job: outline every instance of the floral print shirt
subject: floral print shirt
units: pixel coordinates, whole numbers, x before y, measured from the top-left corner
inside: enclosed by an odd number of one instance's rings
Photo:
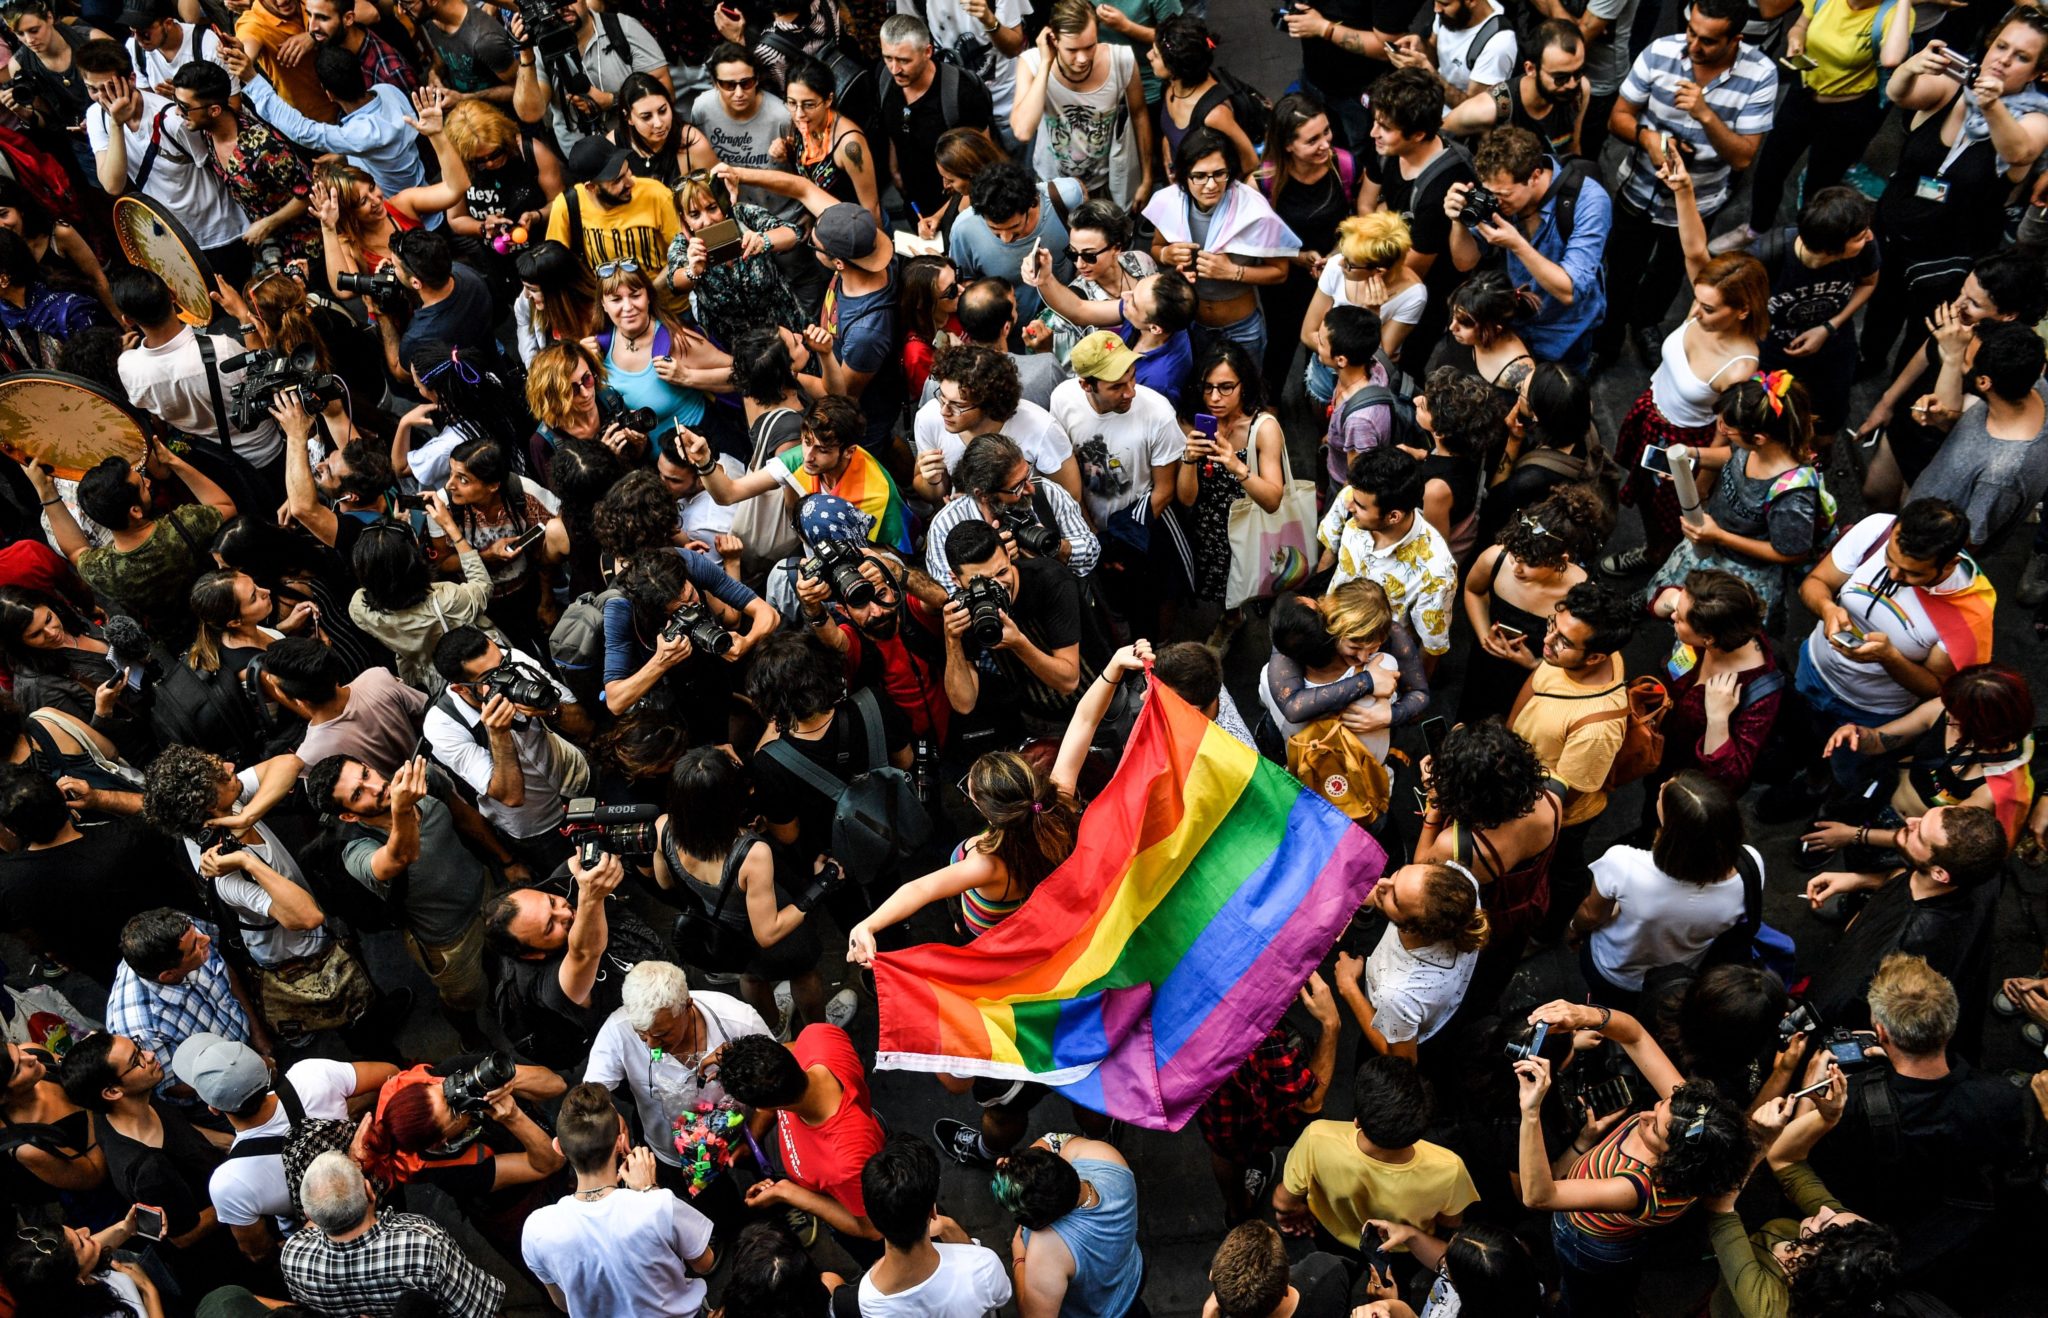
[[[209,148],[205,156],[207,165],[226,187],[231,197],[253,221],[274,213],[295,198],[310,199],[310,176],[307,166],[288,141],[272,127],[244,109],[237,121],[237,140],[231,164],[223,165],[217,152]],[[285,245],[290,257],[318,260],[322,254],[318,223],[309,211],[275,233],[274,237]]]
[[[1318,528],[1319,543],[1336,554],[1337,566],[1329,587],[1333,590],[1350,580],[1364,576],[1382,587],[1397,622],[1406,614],[1408,624],[1428,654],[1441,655],[1449,652],[1453,602],[1458,580],[1457,564],[1444,537],[1416,511],[1410,533],[1385,550],[1378,547],[1371,532],[1359,527],[1351,517],[1352,489],[1343,486]]]
[[[808,323],[777,267],[772,252],[764,251],[756,255],[708,267],[704,277],[695,283],[692,294],[694,314],[706,333],[722,347],[730,349],[738,334],[750,325],[776,324],[800,332]],[[741,202],[735,206],[735,217],[742,227],[765,237],[773,229],[790,225],[761,206]],[[681,232],[672,240],[667,257],[667,269],[670,273],[686,264],[689,235]]]

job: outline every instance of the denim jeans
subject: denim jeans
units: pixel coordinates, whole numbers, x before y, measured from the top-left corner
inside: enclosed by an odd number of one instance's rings
[[[1600,1318],[1633,1312],[1633,1297],[1639,1275],[1643,1239],[1640,1234],[1618,1239],[1589,1236],[1569,1224],[1565,1212],[1552,1215],[1553,1244],[1560,1271],[1560,1280],[1565,1313],[1574,1318]]]
[[[1267,341],[1267,329],[1262,309],[1256,308],[1251,314],[1233,323],[1218,327],[1206,326],[1198,322],[1190,326],[1193,347],[1197,358],[1201,357],[1218,338],[1235,342],[1244,347],[1254,363],[1263,362]]]
[[[1864,710],[1849,704],[1828,687],[1813,665],[1805,644],[1801,642],[1794,688],[1805,704],[1814,726],[1824,739],[1843,724],[1854,724],[1876,728],[1897,715]],[[1856,784],[1863,757],[1845,746],[1827,758],[1827,763],[1835,782],[1844,789]]]

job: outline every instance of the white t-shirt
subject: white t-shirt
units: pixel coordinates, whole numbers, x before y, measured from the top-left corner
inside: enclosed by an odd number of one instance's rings
[[[679,527],[688,534],[710,543],[717,534],[729,533],[743,504],[720,505],[700,482],[698,492],[691,497],[677,501]],[[719,454],[714,457],[724,470],[729,480],[737,480],[746,474],[746,466],[738,459],[728,454]]]
[[[606,1318],[692,1318],[702,1310],[707,1285],[687,1270],[685,1261],[701,1256],[711,1244],[711,1220],[666,1188],[643,1191],[619,1189],[591,1202],[569,1195],[532,1213],[524,1225],[520,1253],[537,1278],[562,1290],[571,1315],[602,1315]]]
[[[992,33],[982,21],[969,14],[960,0],[929,0],[925,15],[935,47],[952,50],[957,64],[980,77],[991,95],[994,119],[1006,129],[1015,91],[1016,60],[999,52],[991,42]],[[1026,11],[1022,0],[993,0],[993,16],[1000,27],[1020,28]],[[900,4],[899,9],[910,12]]]
[[[275,923],[268,929],[240,929],[240,934],[253,959],[261,966],[274,966],[321,952],[332,939],[324,926],[308,930],[291,930]],[[212,881],[225,904],[256,921],[272,920],[272,897],[258,883],[239,872],[228,872]],[[262,841],[244,847],[294,884],[311,891],[299,863],[265,821],[258,821],[254,828]],[[253,798],[260,782],[254,769],[240,771],[236,780],[241,789],[235,802],[238,809]],[[188,838],[183,845],[196,874],[203,848]]]
[[[139,51],[132,37],[128,43],[131,57],[138,55],[140,72],[137,81],[144,90],[154,90],[160,85],[169,84],[177,71],[199,59],[218,64],[219,36],[210,28],[201,28],[194,24],[179,22],[182,35],[176,55],[168,60],[160,50]],[[239,81],[229,74],[230,92],[238,95],[240,89]]]
[[[288,1191],[281,1154],[240,1158],[229,1156],[210,1174],[209,1195],[223,1226],[251,1226],[267,1215],[274,1218],[281,1232],[290,1232],[299,1215]],[[309,1118],[348,1120],[347,1103],[357,1084],[353,1065],[314,1057],[294,1063],[285,1073]],[[290,1133],[290,1121],[280,1100],[268,1122],[235,1135],[234,1144],[253,1139]]]
[[[478,795],[476,805],[489,821],[515,838],[532,838],[560,825],[565,806],[551,732],[541,718],[516,715],[510,731],[520,763],[525,791],[522,803],[511,807],[485,795],[493,774],[493,758],[488,743],[480,745],[473,730],[481,721],[481,711],[451,692],[445,702],[438,700],[428,708],[422,731],[437,761],[459,775]],[[561,703],[574,704],[576,696],[537,661],[516,648],[504,647],[501,655],[506,662],[519,662],[548,676]]]
[[[1000,432],[1017,443],[1034,470],[1042,475],[1051,476],[1073,456],[1073,446],[1060,422],[1047,410],[1028,400],[1020,400],[1015,414],[1001,425]],[[948,472],[958,465],[967,443],[963,436],[947,431],[942,421],[939,401],[936,395],[921,406],[915,415],[913,435],[916,452],[920,454],[936,449],[943,451]]]
[[[1462,90],[1474,84],[1493,86],[1505,83],[1514,71],[1518,46],[1514,27],[1495,3],[1493,12],[1503,19],[1481,50],[1472,50],[1474,40],[1487,23],[1484,17],[1463,30],[1446,27],[1440,14],[1432,20],[1432,35],[1435,42],[1439,73],[1448,85]]]
[[[1831,552],[1829,561],[1848,577],[1835,599],[1862,633],[1882,631],[1899,654],[1922,664],[1942,638],[1919,601],[1917,588],[1901,586],[1885,597],[1874,586],[1886,574],[1885,555],[1880,544],[1897,518],[1890,514],[1871,514],[1849,529]],[[1850,706],[1890,717],[1916,707],[1921,700],[1888,675],[1880,664],[1851,661],[1826,639],[1824,623],[1817,622],[1806,644],[1806,657],[1826,686]],[[1951,574],[1930,592],[1937,595],[1959,592],[1973,583],[1979,568],[1966,556]]]
[[[441,430],[424,443],[415,445],[408,454],[408,470],[420,491],[441,490],[445,486],[451,471],[450,460],[453,452],[468,436],[454,426]]]
[[[139,174],[161,112],[161,147],[143,191],[177,217],[203,250],[220,248],[239,238],[250,222],[203,160],[210,146],[206,138],[185,126],[173,102],[148,90],[139,90],[143,109],[133,124],[122,125],[130,184]],[[96,156],[110,145],[112,122],[105,107],[95,102],[87,108],[86,121],[89,146]]]
[[[1155,390],[1140,384],[1126,413],[1098,413],[1091,404],[1079,378],[1066,381],[1054,390],[1052,414],[1067,434],[1081,466],[1085,500],[1093,525],[1105,528],[1112,514],[1151,496],[1152,468],[1179,462],[1187,441],[1170,402]]]
[[[1418,324],[1427,305],[1428,289],[1423,282],[1417,281],[1414,285],[1389,297],[1376,312],[1383,323]],[[1318,290],[1331,298],[1333,307],[1357,305],[1349,297],[1342,261],[1333,259],[1326,263],[1324,271],[1318,282]]]
[[[1102,44],[1098,49],[1099,68],[1106,66],[1101,86],[1091,91],[1076,91],[1056,73],[1047,84],[1044,111],[1034,141],[1032,160],[1035,173],[1041,178],[1079,178],[1093,196],[1106,192],[1110,179],[1110,157],[1115,145],[1117,113],[1124,106],[1127,86],[1137,67],[1138,56],[1130,46]],[[1017,59],[1026,71],[1035,78],[1044,60],[1037,46],[1028,46]]]
[[[938,1242],[939,1265],[932,1275],[919,1284],[899,1292],[884,1295],[875,1285],[872,1270],[860,1279],[858,1308],[862,1318],[977,1318],[1000,1308],[1011,1300],[1013,1288],[1009,1274],[996,1254],[984,1245]]]
[[[665,1052],[659,1061],[654,1060],[647,1045],[635,1034],[623,1007],[608,1016],[593,1040],[583,1079],[611,1090],[624,1081],[635,1099],[645,1140],[657,1158],[675,1167],[682,1164],[670,1137],[676,1117],[692,1109],[701,1100],[717,1103],[726,1096],[722,1085],[715,1079],[700,1085],[695,1067],[683,1065],[684,1059]],[[706,1018],[707,1052],[736,1037],[771,1033],[759,1013],[739,998],[710,990],[691,993],[691,1002]]]
[[[1474,972],[1479,952],[1457,952],[1449,942],[1411,950],[1402,945],[1400,931],[1389,925],[1365,965],[1365,989],[1375,1011],[1374,1024],[1390,1044],[1427,1041],[1448,1022],[1462,1001]]]
[[[216,416],[205,365],[195,331],[187,325],[161,347],[140,346],[123,351],[117,359],[117,373],[132,403],[184,432],[217,441],[222,418]],[[227,419],[230,444],[237,455],[257,466],[269,466],[283,457],[283,434],[277,423],[265,413],[251,431],[235,430],[232,418],[232,393],[247,371],[222,369],[222,364],[246,352],[244,344],[225,335],[211,334],[222,402],[231,411]]]
[[[1619,905],[1615,919],[1590,935],[1590,950],[1594,963],[1604,977],[1627,989],[1640,989],[1646,971],[1668,964],[1692,964],[1720,934],[1735,925],[1744,914],[1743,884],[1738,872],[1703,887],[1675,880],[1658,869],[1649,850],[1615,845],[1591,865],[1595,891]],[[1762,860],[1752,847],[1744,847],[1762,873]]]

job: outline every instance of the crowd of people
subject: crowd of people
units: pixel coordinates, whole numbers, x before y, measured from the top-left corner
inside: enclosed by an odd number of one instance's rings
[[[1262,756],[1378,840],[1386,867],[1320,967],[1196,1115],[1217,1192],[1203,1314],[1226,1318],[2003,1313],[2042,1208],[2048,975],[1996,978],[1994,927],[2048,838],[2028,677],[1992,644],[2000,596],[2048,632],[2048,356],[2048,15],[2031,5],[1881,0],[1299,0],[1260,15],[1300,48],[1288,86],[1247,83],[1201,0],[4,0],[0,74],[0,376],[59,371],[147,438],[62,435],[12,406],[0,496],[0,833],[2,1312],[44,1318],[495,1313],[537,1296],[574,1315],[1120,1318],[1199,1287],[1156,1268],[1139,1204],[1192,1181],[1137,1154],[1120,1121],[1017,1076],[905,1076],[937,1123],[875,1096],[875,957],[998,928],[1064,863],[1148,700],[1186,700],[1244,765]],[[1595,383],[1629,371],[1650,381],[1625,407],[1595,406]],[[1797,939],[1765,922],[1766,895],[1811,909]]]

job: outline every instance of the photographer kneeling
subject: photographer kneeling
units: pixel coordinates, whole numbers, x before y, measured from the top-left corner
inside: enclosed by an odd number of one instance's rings
[[[637,551],[614,581],[622,595],[606,600],[603,609],[604,637],[603,702],[615,717],[644,703],[675,712],[721,741],[728,732],[733,667],[779,624],[778,616],[751,589],[726,575],[716,558],[697,551],[656,548]],[[744,634],[731,629],[744,624]]]
[[[434,667],[448,685],[428,710],[422,732],[435,759],[476,792],[478,808],[536,873],[552,870],[571,850],[559,831],[568,800],[587,786],[591,771],[581,751],[549,726],[550,720],[577,737],[589,734],[590,720],[571,692],[524,652],[501,646],[479,627],[463,626],[446,633],[434,649]]]
[[[965,716],[984,710],[983,723],[999,723],[1015,714],[1034,735],[1061,735],[1080,693],[1096,669],[1080,650],[1083,631],[1079,585],[1071,571],[1054,557],[1013,558],[995,528],[982,521],[967,521],[951,529],[945,540],[946,559],[962,587],[944,609],[946,645],[945,692],[955,714]]]

